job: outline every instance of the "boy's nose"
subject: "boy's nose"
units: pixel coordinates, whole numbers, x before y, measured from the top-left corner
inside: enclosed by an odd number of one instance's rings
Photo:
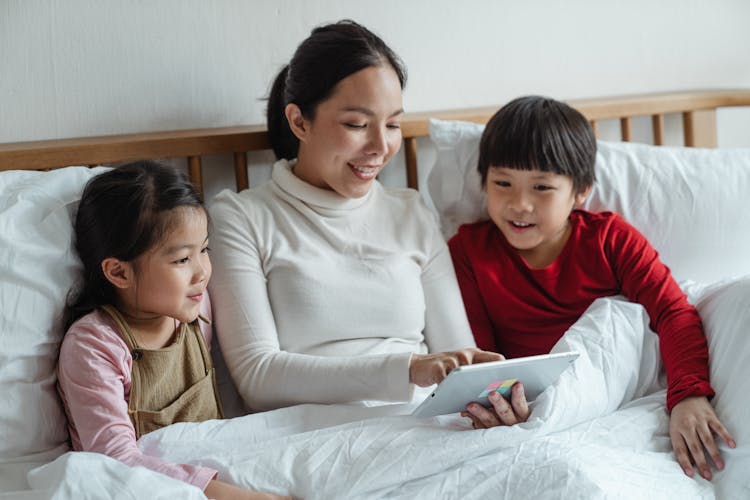
[[[511,197],[509,204],[510,208],[516,211],[521,212],[527,212],[532,210],[532,204],[528,196],[521,192],[522,193],[517,193]]]

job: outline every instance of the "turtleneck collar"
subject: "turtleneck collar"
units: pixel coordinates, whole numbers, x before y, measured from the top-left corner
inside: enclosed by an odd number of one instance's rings
[[[366,195],[359,198],[349,198],[342,196],[334,191],[316,187],[297,177],[292,170],[296,160],[289,160],[282,159],[273,164],[272,179],[281,190],[305,203],[316,211],[328,215],[334,215],[341,210],[340,216],[362,206],[371,198],[374,189],[379,188],[376,180]]]

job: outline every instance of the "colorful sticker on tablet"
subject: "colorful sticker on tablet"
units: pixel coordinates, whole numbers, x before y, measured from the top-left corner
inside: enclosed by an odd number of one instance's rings
[[[491,382],[479,395],[480,398],[486,397],[492,392],[497,392],[504,396],[509,392],[514,383],[519,380],[514,378],[515,379],[510,379]]]

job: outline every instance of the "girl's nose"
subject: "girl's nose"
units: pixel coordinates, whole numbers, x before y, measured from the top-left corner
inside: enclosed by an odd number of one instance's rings
[[[210,263],[206,262],[201,262],[201,259],[197,259],[197,264],[194,270],[194,274],[193,278],[194,282],[201,282],[205,281],[208,277],[210,272]]]

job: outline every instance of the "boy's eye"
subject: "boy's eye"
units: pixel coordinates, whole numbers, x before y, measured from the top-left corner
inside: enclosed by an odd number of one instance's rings
[[[545,191],[555,189],[551,186],[545,185],[536,185],[535,188],[536,190],[541,191]]]
[[[493,182],[495,183],[494,184],[501,187],[508,187],[510,186],[510,182],[506,181],[497,180]]]

